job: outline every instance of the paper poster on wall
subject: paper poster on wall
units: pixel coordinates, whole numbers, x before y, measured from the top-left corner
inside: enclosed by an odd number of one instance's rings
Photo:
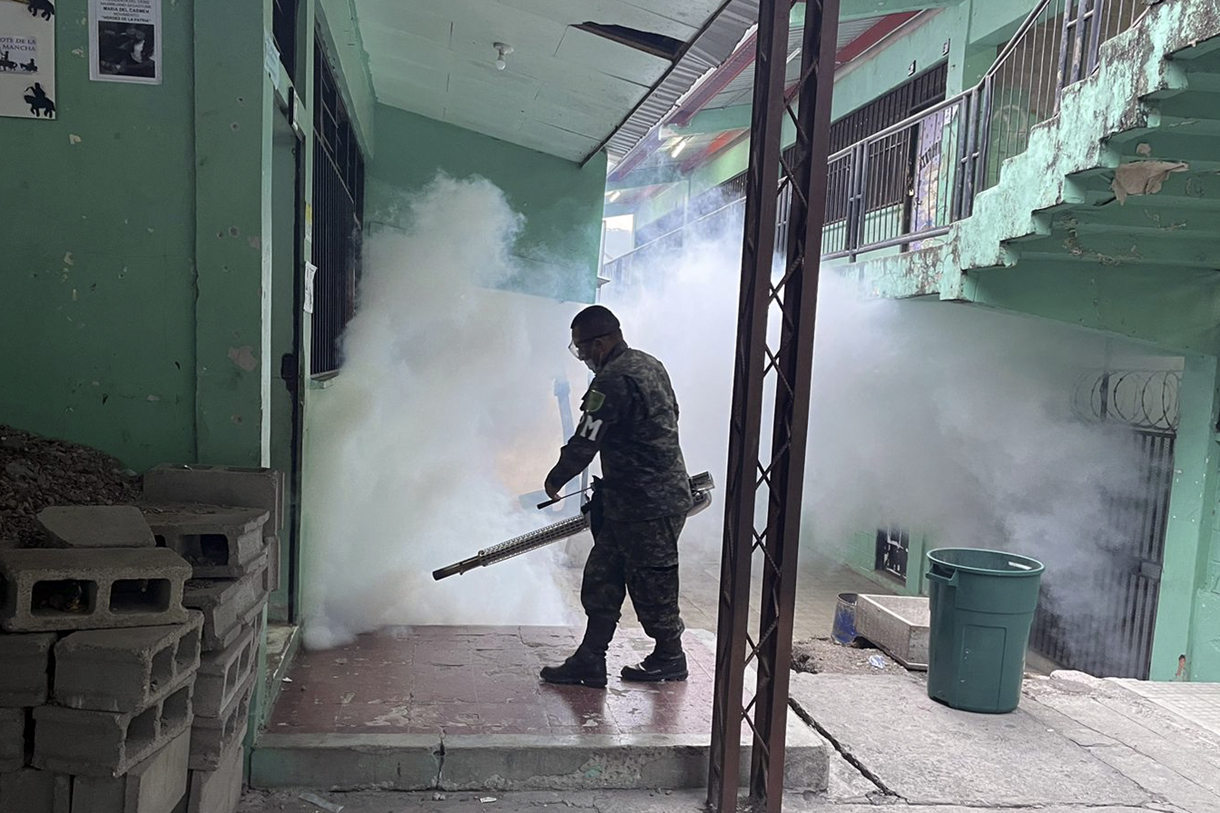
[[[307,313],[313,313],[314,307],[314,285],[316,273],[318,269],[313,263],[306,262],[306,272],[304,293],[303,310]]]
[[[89,0],[90,78],[95,81],[103,81],[148,84],[160,84],[162,80],[162,51],[161,0]]]
[[[56,114],[55,55],[55,27],[56,9],[52,0],[0,0],[0,116],[53,120]]]

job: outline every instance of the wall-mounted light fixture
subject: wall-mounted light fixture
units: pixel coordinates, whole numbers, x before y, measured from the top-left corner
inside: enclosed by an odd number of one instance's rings
[[[496,50],[498,54],[495,64],[496,69],[503,71],[506,67],[506,56],[511,55],[514,51],[513,47],[501,42],[495,42],[493,46]]]

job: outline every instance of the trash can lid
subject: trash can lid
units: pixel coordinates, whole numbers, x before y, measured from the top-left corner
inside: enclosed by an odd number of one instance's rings
[[[930,562],[950,569],[989,575],[1018,577],[1040,575],[1045,569],[1042,563],[1032,558],[1007,552],[983,549],[967,548],[939,548],[927,552],[926,556]]]

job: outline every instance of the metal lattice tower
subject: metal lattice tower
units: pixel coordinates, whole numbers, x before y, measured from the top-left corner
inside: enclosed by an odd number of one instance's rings
[[[708,795],[709,808],[720,813],[737,810],[742,723],[752,732],[751,801],[771,813],[781,810],[792,631],[822,227],[825,214],[830,109],[840,0],[807,0],[799,79],[793,89],[784,89],[791,0],[760,0],[744,232],[739,314],[729,446],[727,495],[718,623],[715,694]],[[749,634],[749,601],[755,555],[761,560],[762,594],[757,634]],[[764,458],[760,458],[765,386],[775,390],[770,442]],[[774,264],[781,194],[790,203],[782,267]],[[796,125],[796,142],[786,158],[781,141],[785,115]],[[746,667],[752,663],[758,672],[754,697],[743,699]],[[765,496],[765,525],[759,531],[758,522]],[[768,319],[772,321],[774,342],[768,345]]]

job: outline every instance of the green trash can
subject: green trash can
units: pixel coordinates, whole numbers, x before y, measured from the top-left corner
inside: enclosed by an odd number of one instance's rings
[[[1043,564],[1031,558],[992,550],[957,548],[942,548],[927,552],[930,613],[928,672],[928,694],[932,699],[959,710],[995,714],[1011,712],[1018,707],[1030,629],[1038,601]]]

